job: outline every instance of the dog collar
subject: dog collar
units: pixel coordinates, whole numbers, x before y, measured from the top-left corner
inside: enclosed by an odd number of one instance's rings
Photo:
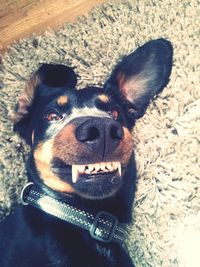
[[[119,243],[122,245],[127,235],[127,231],[125,227],[125,224],[119,223],[117,218],[113,215],[107,212],[103,211],[96,214],[83,210],[57,199],[53,198],[36,186],[32,182],[27,184],[26,184],[21,193],[21,203],[24,205],[30,205],[35,207],[62,220],[72,224],[88,231],[92,238],[102,242],[107,243],[114,241]]]

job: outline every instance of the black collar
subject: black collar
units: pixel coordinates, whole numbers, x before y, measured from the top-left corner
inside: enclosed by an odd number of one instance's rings
[[[56,199],[49,195],[44,191],[32,183],[28,183],[23,189],[21,193],[21,201],[23,205],[30,205],[35,207],[62,220],[72,224],[88,231],[92,238],[102,242],[107,243],[114,241],[120,243],[122,246],[127,234],[126,225],[118,222],[118,219],[113,215],[107,212],[102,211],[97,213],[97,214],[80,209],[63,201]]]

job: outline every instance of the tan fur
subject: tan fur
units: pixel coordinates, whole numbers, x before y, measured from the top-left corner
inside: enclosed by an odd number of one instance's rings
[[[71,124],[70,124],[64,128],[56,137],[53,146],[52,150],[54,156],[60,159],[64,162],[69,165],[78,164],[80,164],[79,157],[80,159],[82,155],[86,155],[91,152],[89,152],[87,147],[88,146],[83,143],[78,142],[75,136],[75,125]],[[118,147],[114,152],[111,157],[109,155],[109,158],[104,160],[111,161],[119,161],[126,165],[128,162],[133,150],[133,141],[132,136],[130,132],[127,128],[123,127],[124,133],[124,137],[121,141]]]
[[[34,153],[34,157],[37,170],[39,172],[40,176],[44,183],[45,184],[54,190],[67,193],[71,193],[74,191],[72,187],[66,182],[63,181],[53,173],[50,167],[51,162],[53,158],[52,148],[54,140],[50,140],[44,143],[40,143]]]
[[[59,177],[54,174],[50,168],[51,161],[54,157],[58,158],[64,162],[69,165],[80,164],[80,158],[88,153],[89,153],[87,146],[83,143],[78,142],[75,136],[75,130],[76,126],[72,124],[69,124],[58,133],[55,138],[45,142],[46,143],[40,143],[34,153],[35,163],[36,161],[36,167],[39,173],[41,178],[45,184],[55,190],[62,192],[70,193],[74,192],[73,187],[66,182],[62,181]],[[133,143],[132,136],[130,132],[127,128],[123,127],[124,133],[124,137],[121,141],[117,149],[116,149],[111,157],[104,160],[108,161],[120,161],[124,167],[128,162],[133,150]]]
[[[62,106],[67,104],[69,99],[68,100],[68,96],[64,95],[62,96],[60,96],[57,100],[58,105]]]
[[[75,128],[76,126],[72,124],[69,124],[59,132],[55,138],[55,139],[52,150],[54,156],[60,159],[69,165],[78,164],[79,162],[79,156],[86,153],[86,147],[82,144],[78,142],[75,136]]]
[[[126,79],[124,74],[123,73],[119,73],[117,77],[119,87],[122,93],[129,101],[133,102],[142,96],[148,80],[146,79],[141,75],[136,75],[127,79]]]
[[[21,120],[25,115],[24,111],[28,108],[27,107],[31,106],[32,102],[33,101],[36,89],[40,82],[40,81],[39,77],[35,74],[33,74],[27,83],[25,87],[24,93],[19,97],[18,103],[18,107],[17,111],[12,114],[11,113],[11,117],[14,123],[15,123]]]
[[[112,161],[119,161],[124,165],[128,164],[128,162],[130,158],[133,151],[134,145],[133,139],[131,134],[129,130],[125,127],[123,127],[124,132],[124,136],[120,143],[118,147],[112,155]]]
[[[98,99],[104,103],[110,102],[109,101],[109,97],[107,96],[108,95],[102,94],[98,96]]]

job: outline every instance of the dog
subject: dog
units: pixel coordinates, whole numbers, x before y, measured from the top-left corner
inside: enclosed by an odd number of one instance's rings
[[[134,158],[134,145],[131,133],[136,121],[143,116],[151,100],[168,84],[172,66],[173,49],[171,43],[164,39],[150,40],[119,61],[104,84],[103,88],[89,86],[76,91],[77,77],[73,68],[64,65],[44,64],[32,75],[26,85],[24,93],[20,96],[16,107],[14,119],[14,130],[30,145],[31,151],[26,164],[29,183],[22,189],[21,202],[18,208],[0,224],[0,267],[48,267],[130,267],[134,266],[123,244],[126,233],[126,225],[132,222],[132,208],[137,181],[136,174],[136,166]]]

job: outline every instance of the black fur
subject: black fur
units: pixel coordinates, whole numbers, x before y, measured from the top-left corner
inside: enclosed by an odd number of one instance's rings
[[[37,83],[27,98],[27,93],[21,97],[16,109],[17,119],[13,127],[27,142],[31,147],[31,151],[27,165],[28,180],[35,183],[53,197],[64,200],[82,209],[89,209],[96,213],[103,210],[114,214],[121,223],[132,223],[132,205],[136,188],[136,172],[133,147],[130,143],[131,132],[136,120],[143,115],[151,99],[165,87],[169,80],[172,64],[172,48],[171,43],[163,39],[159,39],[147,43],[129,55],[123,58],[114,69],[103,88],[87,87],[81,90],[76,90],[77,76],[71,68],[61,65],[43,64],[34,75],[37,76]],[[126,251],[118,244],[113,242],[106,244],[91,238],[89,233],[70,224],[61,221],[32,207],[20,205],[15,211],[0,224],[0,267],[43,267],[47,266],[68,267],[130,267],[134,266]],[[79,173],[79,179],[75,184],[72,180],[72,164],[88,165],[97,162],[122,162],[122,176],[116,171],[103,172],[84,174]],[[54,179],[51,185],[44,173],[44,166],[49,167],[48,174],[58,168],[56,175],[58,182]],[[50,151],[51,156],[44,154],[49,159],[44,159],[43,151],[50,145],[49,140],[53,140],[53,145]],[[69,186],[73,191],[62,191],[62,184]],[[90,110],[97,115],[89,114]],[[82,112],[86,112],[84,117]]]

